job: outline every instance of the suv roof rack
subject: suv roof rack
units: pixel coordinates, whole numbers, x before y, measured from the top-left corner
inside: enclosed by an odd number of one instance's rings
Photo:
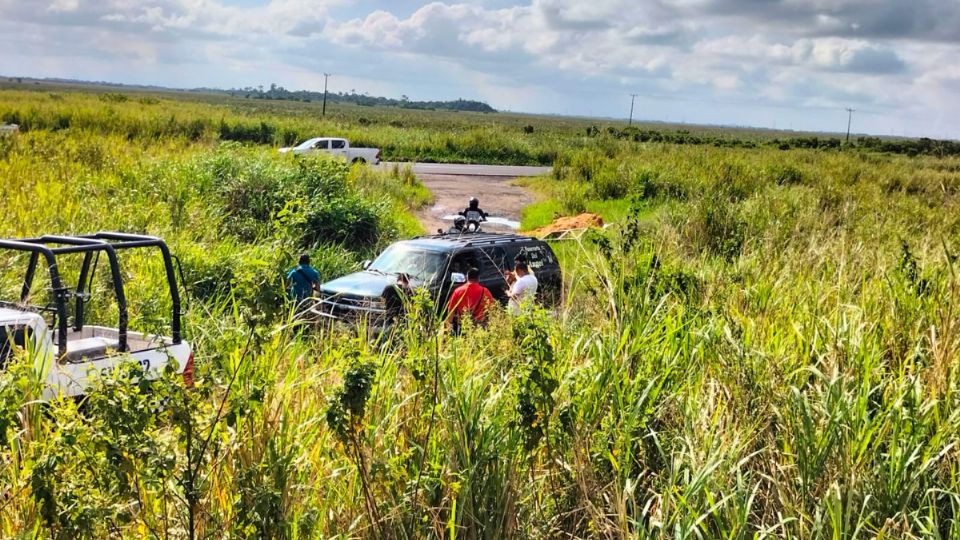
[[[122,276],[116,252],[125,249],[157,247],[162,256],[172,302],[172,341],[176,344],[181,342],[181,303],[172,258],[168,247],[162,239],[152,236],[114,232],[98,232],[93,234],[79,235],[46,235],[34,238],[0,240],[0,249],[31,253],[23,282],[19,304],[3,303],[16,307],[24,307],[28,301],[39,258],[43,256],[47,264],[50,277],[57,324],[57,344],[60,356],[65,355],[67,348],[67,316],[66,303],[69,295],[76,299],[73,328],[77,331],[83,329],[84,302],[89,298],[89,291],[84,290],[85,283],[92,281],[96,266],[95,254],[98,260],[100,252],[106,253],[108,260],[119,313],[118,326],[118,350],[126,351],[128,316]],[[76,292],[71,294],[63,283],[58,268],[56,255],[84,253]]]
[[[413,238],[413,240],[433,240],[444,241],[457,244],[463,246],[469,246],[486,245],[515,242],[532,240],[533,237],[523,235],[515,233],[488,233],[481,232],[477,233],[464,233],[459,235],[449,234],[438,234],[418,236]]]

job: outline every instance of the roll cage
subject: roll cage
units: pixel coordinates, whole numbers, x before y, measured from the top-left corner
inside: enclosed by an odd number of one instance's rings
[[[174,344],[182,343],[181,320],[181,300],[177,284],[174,260],[167,245],[162,239],[152,236],[112,232],[99,232],[86,235],[49,235],[33,238],[0,240],[0,249],[29,253],[30,257],[23,281],[19,302],[0,301],[0,305],[17,309],[53,313],[56,328],[58,356],[62,357],[67,353],[68,323],[67,303],[71,298],[75,300],[73,331],[83,330],[85,304],[89,299],[97,263],[102,252],[106,254],[119,313],[118,324],[118,351],[123,352],[128,350],[127,342],[128,322],[127,305],[117,252],[121,250],[144,248],[157,248],[161,253],[172,304],[171,337]],[[47,265],[51,286],[53,307],[32,306],[27,303],[41,255]],[[77,286],[75,291],[64,285],[58,268],[57,255],[84,253]]]

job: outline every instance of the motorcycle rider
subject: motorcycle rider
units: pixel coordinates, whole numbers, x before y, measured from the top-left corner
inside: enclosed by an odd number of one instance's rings
[[[458,215],[454,220],[453,224],[446,232],[446,234],[454,234],[458,235],[464,232],[466,228],[466,219],[463,215]]]
[[[475,197],[471,197],[468,207],[459,213],[466,218],[466,226],[465,230],[469,232],[475,232],[479,231],[480,223],[487,220],[487,214],[479,206],[479,200]]]
[[[482,210],[479,206],[479,199],[476,197],[470,197],[468,207],[463,211],[459,214],[469,218],[469,214],[472,212],[476,212],[481,219],[478,221],[486,221],[487,217],[487,213]]]

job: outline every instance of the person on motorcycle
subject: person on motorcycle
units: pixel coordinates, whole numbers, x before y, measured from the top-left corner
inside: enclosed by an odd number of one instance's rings
[[[465,217],[466,222],[464,232],[480,232],[480,223],[487,220],[487,214],[479,206],[479,201],[476,197],[472,197],[469,202],[469,206],[458,214]]]
[[[446,234],[454,234],[458,235],[464,232],[466,228],[466,217],[459,215],[454,218],[453,225],[447,230]]]
[[[482,210],[479,206],[479,201],[477,197],[472,197],[469,201],[469,205],[464,211],[460,212],[460,215],[465,216],[469,220],[471,216],[470,215],[471,213],[475,213],[481,218],[477,221],[486,221],[487,217],[487,213]]]

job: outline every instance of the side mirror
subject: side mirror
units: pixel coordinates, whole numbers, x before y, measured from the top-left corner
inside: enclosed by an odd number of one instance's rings
[[[451,283],[456,285],[457,284],[461,284],[466,282],[466,276],[462,273],[455,272],[451,274]]]
[[[364,260],[362,263],[362,269],[364,270],[368,269],[371,265],[372,263],[372,261],[368,259],[369,260]]]

